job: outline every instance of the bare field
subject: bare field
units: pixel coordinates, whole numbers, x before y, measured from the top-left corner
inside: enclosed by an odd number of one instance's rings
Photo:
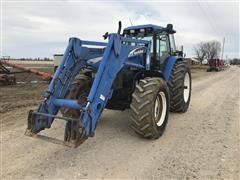
[[[182,114],[174,113],[170,113],[168,126],[166,132],[160,139],[153,141],[146,140],[138,137],[130,128],[129,111],[112,111],[108,110],[104,111],[97,129],[95,137],[89,139],[78,148],[72,149],[24,136],[26,125],[28,111],[37,107],[42,94],[48,84],[20,84],[12,86],[0,86],[0,115],[2,127],[1,132],[1,162],[1,179],[64,179],[85,178],[89,179],[102,178],[120,178],[161,179],[191,179],[195,178],[202,179],[239,179],[240,171],[240,166],[239,162],[240,156],[239,145],[240,141],[239,134],[239,108],[240,68],[236,67],[232,67],[224,71],[207,73],[205,69],[197,68],[192,68],[193,85],[192,98],[190,107],[187,113]],[[55,121],[53,126],[47,133],[60,139],[63,139],[63,130],[64,124],[60,121]],[[29,74],[26,78],[33,80],[37,78]],[[23,77],[18,77],[18,79],[23,79]]]

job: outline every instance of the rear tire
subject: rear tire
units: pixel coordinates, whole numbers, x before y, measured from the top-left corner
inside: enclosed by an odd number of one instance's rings
[[[170,111],[173,112],[179,112],[183,113],[186,112],[189,106],[190,101],[191,97],[191,73],[189,68],[185,63],[181,61],[177,61],[175,64],[171,74],[170,79],[168,83],[170,94]]]
[[[163,79],[159,78],[147,78],[140,80],[136,87],[134,92],[132,95],[131,111],[132,127],[136,133],[145,138],[152,139],[156,139],[160,137],[163,133],[167,124],[169,111],[169,91],[167,85]]]

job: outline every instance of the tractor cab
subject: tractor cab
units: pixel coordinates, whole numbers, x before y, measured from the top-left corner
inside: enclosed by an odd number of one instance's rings
[[[157,70],[162,69],[164,63],[166,59],[170,56],[180,55],[183,53],[177,52],[174,37],[174,33],[177,33],[176,32],[173,28],[172,24],[168,24],[166,28],[160,26],[149,24],[147,25],[132,26],[124,29],[123,34],[126,37],[143,40],[151,41],[151,69],[153,69]]]

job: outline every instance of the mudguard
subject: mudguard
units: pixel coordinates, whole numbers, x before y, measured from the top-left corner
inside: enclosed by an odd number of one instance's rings
[[[163,77],[165,81],[169,81],[171,73],[175,63],[178,61],[182,61],[182,57],[175,56],[171,56],[167,58],[166,61],[163,71]]]

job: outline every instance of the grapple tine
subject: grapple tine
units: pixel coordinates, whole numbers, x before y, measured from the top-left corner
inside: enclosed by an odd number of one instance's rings
[[[37,133],[41,131],[43,129],[39,129],[37,132],[34,128],[35,124],[34,111],[35,110],[30,110],[28,115],[27,122],[27,128],[25,132],[25,135],[30,136],[32,136]]]
[[[63,145],[68,147],[75,148],[77,147],[84,142],[87,138],[87,136],[85,136],[85,132],[81,126],[78,119],[71,119],[73,118],[55,116],[47,114],[36,112],[34,110],[30,110],[28,115],[27,124],[27,128],[25,132],[25,135],[28,136],[35,138],[36,138],[49,142],[60,145]],[[70,124],[74,126],[70,126],[68,130],[69,130],[70,134],[65,131],[65,134],[64,141],[52,137],[44,136],[46,135],[36,134],[42,130],[40,130],[36,131],[34,127],[35,127],[35,118],[37,115],[49,117],[53,117],[59,119],[67,121],[67,124]]]

